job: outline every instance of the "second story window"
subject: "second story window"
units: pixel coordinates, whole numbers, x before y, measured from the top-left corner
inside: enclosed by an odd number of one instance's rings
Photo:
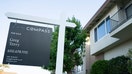
[[[104,36],[108,33],[110,32],[110,18],[108,16],[104,21],[99,24],[99,26],[97,26],[94,30],[94,36],[95,42],[102,38]]]
[[[95,28],[94,31],[94,35],[95,43],[98,39],[97,38],[97,28]]]
[[[130,5],[126,8],[126,12],[127,18],[128,18],[132,17],[132,4]]]
[[[107,32],[108,34],[111,30],[110,24],[111,26],[110,21],[110,17],[107,17],[106,20],[106,26]]]
[[[97,33],[97,38],[98,40],[104,36],[106,34],[105,29],[105,22],[104,21],[98,26]]]

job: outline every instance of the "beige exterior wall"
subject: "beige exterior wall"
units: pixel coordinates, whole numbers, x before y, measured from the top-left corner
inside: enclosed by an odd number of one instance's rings
[[[95,61],[95,56],[90,55],[90,45],[86,44],[86,61],[85,59],[86,63],[86,66],[85,64],[86,68],[86,74],[89,74],[90,72],[91,67],[92,65]]]
[[[122,55],[126,55],[127,54],[129,49],[132,48],[132,40],[126,42],[122,44],[121,44],[118,46],[106,52],[105,51],[104,58],[106,60],[108,60],[115,57]]]
[[[100,54],[95,56],[95,60],[104,60],[104,53],[102,53]]]

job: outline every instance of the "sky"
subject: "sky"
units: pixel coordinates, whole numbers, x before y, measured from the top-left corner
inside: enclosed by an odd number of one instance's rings
[[[74,16],[80,21],[83,28],[86,24],[95,13],[105,1],[106,0],[0,0],[0,62],[1,64],[3,59],[6,43],[8,35],[9,26],[10,22],[14,21],[16,20],[9,20],[5,15],[5,13],[10,12],[12,12],[21,14],[34,16],[48,18],[48,19],[52,19],[59,20],[61,16],[62,13],[64,13],[66,14],[66,18],[70,18]],[[37,67],[19,66],[14,66],[14,65],[7,71],[13,71],[18,73],[16,74],[47,74],[51,74],[45,70],[41,70],[43,69]]]
[[[61,14],[64,13],[66,14],[66,18],[72,18],[70,17],[74,16],[81,22],[82,26],[85,26],[88,21],[95,13],[100,7],[104,2],[106,0],[0,0],[0,14],[3,14],[7,12],[12,12],[24,14],[29,15],[43,17],[51,19],[60,19]]]

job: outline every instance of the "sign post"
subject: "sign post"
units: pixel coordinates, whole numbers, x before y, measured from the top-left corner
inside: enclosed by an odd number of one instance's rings
[[[63,24],[65,21],[65,16],[63,15],[61,15],[61,24],[62,24],[59,28],[58,42],[57,51],[57,55],[56,64],[56,68],[55,73],[58,74],[62,74],[63,70],[63,64],[64,50],[64,45],[65,39],[64,41],[65,37],[65,31],[66,27],[64,23],[64,26]]]
[[[73,23],[66,22],[64,18],[64,21],[62,17],[61,20],[55,20],[43,18],[31,16],[19,14],[13,13],[8,13],[6,14],[9,19],[14,19],[18,20],[31,22],[44,24],[53,25],[58,25],[59,27],[59,35],[58,40],[57,55],[56,65],[56,69],[55,73],[58,74],[62,74],[63,72],[63,63],[64,49],[64,43],[65,33],[65,29],[66,27],[70,27],[73,28],[77,26]]]

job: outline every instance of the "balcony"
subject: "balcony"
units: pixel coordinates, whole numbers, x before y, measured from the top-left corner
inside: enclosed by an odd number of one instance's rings
[[[130,19],[132,18],[132,5],[128,6],[127,8],[125,8],[118,10],[119,11],[115,13],[111,18],[111,31],[113,31],[119,27]]]
[[[131,38],[132,38],[132,4],[130,5],[126,8],[121,8],[123,9],[117,10],[119,11],[115,13],[111,18],[111,36],[117,38],[121,39],[119,40],[121,41],[125,41]]]

